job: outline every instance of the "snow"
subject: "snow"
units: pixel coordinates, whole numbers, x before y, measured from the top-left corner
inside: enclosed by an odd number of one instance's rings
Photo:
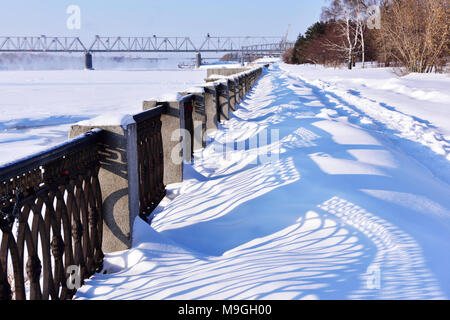
[[[216,74],[212,74],[207,78],[208,80],[213,79],[211,80],[220,79],[224,79],[228,78],[228,76]]]
[[[204,87],[190,87],[184,90],[184,92],[187,92],[193,94],[203,94],[205,90],[204,91]]]
[[[93,126],[91,127],[97,126],[99,127],[104,126],[108,126],[121,125],[124,129],[130,124],[136,123],[133,118],[133,115],[121,113],[115,112],[117,113],[104,113],[97,117],[90,119],[82,121],[77,122],[76,124],[82,126]]]
[[[299,66],[282,64],[281,68],[312,87],[333,102],[341,113],[346,113],[365,124],[378,126],[380,130],[392,130],[396,136],[419,143],[450,161],[450,128],[448,120],[450,119],[450,96],[449,92],[450,84],[450,77],[446,74],[412,74],[399,78],[388,68],[372,68],[351,70],[326,68],[320,66],[306,65]]]
[[[178,92],[174,93],[169,93],[162,95],[156,97],[155,100],[160,101],[167,101],[171,102],[172,101],[176,101],[180,100],[181,96]]]
[[[450,194],[448,162],[444,153],[447,141],[435,139],[439,135],[447,135],[444,123],[449,120],[449,104],[432,93],[420,112],[419,102],[424,100],[396,90],[364,87],[351,81],[356,76],[378,84],[394,76],[386,69],[356,70],[351,77],[346,71],[275,64],[266,72],[229,120],[221,123],[219,130],[210,135],[211,143],[204,149],[196,152],[194,164],[185,164],[184,182],[168,186],[168,194],[154,213],[151,226],[137,218],[132,249],[106,255],[105,274],[94,275],[77,293],[77,299],[442,299],[450,297]],[[444,77],[412,75],[398,80],[400,86],[431,92],[442,92],[448,80]],[[440,112],[445,119],[438,119],[432,111]]]
[[[212,68],[215,69],[225,69],[242,68],[242,64],[241,63],[231,62],[218,62],[214,63],[211,63],[203,64],[198,68],[203,70]]]
[[[275,63],[280,61],[280,58],[272,57],[265,57],[257,59],[252,62],[254,64],[260,64]]]
[[[180,71],[168,70],[97,70],[93,71],[71,70],[42,70],[36,71],[16,70],[14,71],[0,71],[0,94],[2,98],[0,102],[0,164],[6,163],[64,142],[67,138],[71,125],[81,121],[86,125],[123,124],[123,119],[141,111],[143,100],[170,99],[176,98],[175,93],[189,87],[202,84],[207,72],[203,70],[184,70]]]

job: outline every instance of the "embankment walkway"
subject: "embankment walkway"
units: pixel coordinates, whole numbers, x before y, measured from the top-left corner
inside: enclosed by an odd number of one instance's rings
[[[195,154],[195,164],[186,166],[183,183],[169,185],[167,195],[153,214],[151,227],[137,218],[132,250],[106,255],[104,267],[108,274],[94,276],[76,293],[79,299],[342,299],[356,298],[395,299],[407,298],[418,299],[441,298],[449,294],[441,290],[441,285],[449,280],[442,265],[450,262],[436,260],[439,250],[447,245],[445,236],[430,238],[426,234],[445,234],[445,227],[421,213],[398,205],[389,200],[391,190],[399,194],[420,194],[439,203],[448,190],[430,177],[429,173],[378,133],[362,128],[337,112],[327,97],[314,88],[291,77],[274,64],[260,79],[230,119],[221,123],[219,130],[210,136],[213,142]]]

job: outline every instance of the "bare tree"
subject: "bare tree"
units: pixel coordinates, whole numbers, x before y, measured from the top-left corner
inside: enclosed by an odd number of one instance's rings
[[[393,60],[404,67],[410,72],[430,72],[437,69],[447,59],[449,52],[449,34],[450,0],[392,0],[386,2],[382,9],[382,20],[381,29],[379,35],[379,43],[383,47],[383,51]]]
[[[367,21],[370,17],[369,7],[379,4],[379,0],[356,0],[354,6],[357,13],[358,27],[358,33],[360,40],[361,52],[361,56],[362,68],[365,68],[365,55],[366,51],[365,44],[365,35],[367,27]]]
[[[321,19],[325,21],[333,21],[337,24],[341,37],[342,41],[339,42],[329,43],[329,49],[340,52],[346,55],[349,69],[353,67],[355,62],[355,58],[358,53],[362,52],[362,62],[366,61],[364,56],[365,48],[364,34],[367,16],[367,8],[372,1],[366,0],[332,0],[330,6],[322,9]]]
[[[358,16],[358,24],[359,28],[358,33],[360,38],[361,54],[362,68],[366,67],[365,66],[366,56],[366,42],[365,37],[368,27],[368,23],[373,14],[380,13],[379,9],[385,2],[390,0],[355,0],[354,6]],[[379,8],[373,13],[370,9],[376,8],[375,7]]]

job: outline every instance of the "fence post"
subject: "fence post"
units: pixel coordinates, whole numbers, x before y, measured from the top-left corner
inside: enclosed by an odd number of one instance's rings
[[[92,130],[98,128],[105,130],[104,140],[100,149],[100,160],[101,166],[98,177],[100,184],[102,196],[104,220],[103,225],[103,237],[102,250],[107,253],[129,249],[132,243],[132,232],[134,221],[139,212],[139,187],[137,179],[138,175],[137,172],[136,123],[133,122],[128,124],[125,128],[120,125],[91,126],[73,125],[69,134],[69,138],[73,138]]]
[[[218,124],[219,116],[218,112],[219,104],[217,92],[217,84],[212,83],[210,84],[206,84],[202,86],[204,89],[205,108],[206,118],[206,134],[210,133],[218,129]]]

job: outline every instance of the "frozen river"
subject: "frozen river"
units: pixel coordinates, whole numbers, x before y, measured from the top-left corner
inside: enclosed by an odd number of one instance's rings
[[[142,100],[148,100],[181,91],[189,87],[202,84],[206,75],[206,70],[187,70],[97,70],[93,71],[75,70],[48,70],[22,71],[18,70],[0,71],[0,164],[14,160],[45,149],[60,143],[66,140],[71,125],[79,121],[90,119],[102,115],[131,114],[141,112]]]

